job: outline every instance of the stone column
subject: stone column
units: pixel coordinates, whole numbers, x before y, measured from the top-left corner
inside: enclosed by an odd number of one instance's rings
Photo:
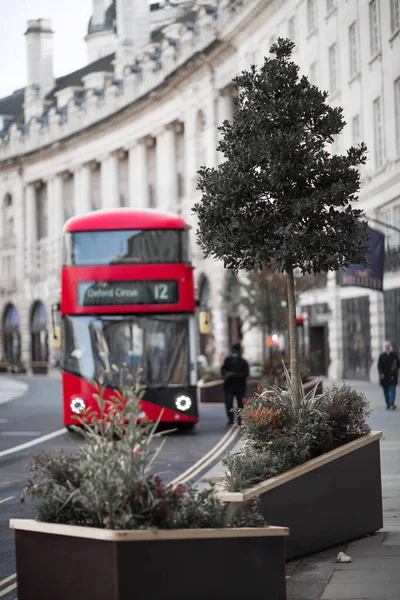
[[[25,189],[25,204],[26,226],[25,224],[26,245],[28,249],[28,254],[32,251],[33,247],[36,243],[37,239],[37,222],[36,191],[33,183],[29,183]]]
[[[222,263],[206,259],[205,266],[205,271],[210,282],[211,294],[212,316],[212,323],[214,347],[214,363],[217,369],[221,366],[223,359],[229,351],[229,341],[228,318],[226,307],[223,303],[222,290],[224,283],[224,269]]]
[[[81,188],[80,184],[81,178],[81,168],[80,166],[74,169],[73,176],[73,199],[74,215],[77,216],[83,214],[82,205]]]
[[[80,173],[80,198],[81,214],[89,213],[92,209],[91,202],[91,168],[90,164],[86,163],[81,166]]]
[[[232,120],[233,114],[233,100],[230,88],[229,87],[219,91],[218,95],[217,106],[217,126],[220,126],[226,120]],[[224,156],[221,152],[217,152],[217,161],[219,165],[224,160]],[[222,136],[221,133],[217,131],[217,145]]]
[[[133,208],[140,209],[148,207],[147,173],[147,162],[146,158],[147,154],[147,148],[144,140],[138,140],[128,149],[129,189],[129,206]]]
[[[186,196],[191,197],[195,191],[197,179],[196,172],[196,113],[192,106],[185,112],[184,119],[184,144],[185,166],[185,186]]]
[[[152,134],[156,141],[155,150],[155,167],[156,207],[158,209],[165,210],[166,208],[165,202],[166,192],[166,182],[168,178],[166,171],[167,166],[166,162],[166,153],[164,149],[166,146],[166,131],[164,127]]]
[[[84,214],[91,211],[91,196],[90,192],[91,180],[91,172],[89,163],[78,166],[74,171],[73,190],[74,214],[76,216]]]
[[[217,153],[216,149],[217,143],[217,99],[213,88],[210,92],[210,96],[208,103],[206,118],[205,145],[206,143],[206,163],[207,167],[215,167],[217,164]]]
[[[48,261],[49,275],[54,276],[54,280],[58,280],[61,263],[62,231],[64,223],[63,198],[63,180],[62,175],[57,175],[48,180],[47,196],[48,212]]]
[[[163,210],[170,212],[176,211],[177,203],[177,185],[176,162],[176,149],[174,124],[169,124],[157,137],[156,151],[157,203],[157,207]]]
[[[16,245],[15,262],[17,289],[19,291],[24,289],[24,283],[26,267],[25,264],[25,243],[26,239],[24,229],[24,188],[22,178],[19,176],[17,185],[14,189],[13,199],[14,203],[14,229]]]
[[[47,198],[48,206],[49,223],[48,232],[48,237],[52,239],[59,239],[62,233],[64,223],[63,200],[63,180],[62,175],[57,175],[48,180],[48,194]]]
[[[102,208],[107,208],[107,209],[119,207],[120,203],[119,198],[119,187],[118,170],[119,166],[118,161],[118,152],[112,152],[101,159],[101,204]]]
[[[331,311],[331,318],[329,322],[328,336],[329,356],[330,359],[328,371],[328,379],[335,382],[343,379],[343,373],[344,367],[343,354],[344,350],[343,345],[343,333],[342,310],[340,292],[340,288],[336,284],[336,273],[330,273],[328,276],[327,288],[331,290],[329,306]]]

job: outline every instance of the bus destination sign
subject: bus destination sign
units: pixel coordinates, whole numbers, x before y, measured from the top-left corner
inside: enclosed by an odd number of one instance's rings
[[[147,304],[151,305],[166,304],[174,304],[178,302],[178,288],[177,281],[173,280],[160,281],[146,280],[136,280],[134,281],[98,281],[78,282],[77,287],[78,305],[83,307],[90,306],[109,306],[140,305]]]

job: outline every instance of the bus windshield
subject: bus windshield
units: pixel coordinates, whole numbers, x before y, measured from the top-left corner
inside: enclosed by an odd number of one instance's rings
[[[180,386],[189,384],[189,359],[188,316],[174,315],[139,316],[64,316],[63,323],[64,350],[63,355],[63,369],[88,380],[99,381],[100,376],[106,374],[106,384],[111,387],[118,387],[118,376],[112,375],[112,365],[117,366],[120,372],[141,370],[143,383],[149,387]]]
[[[96,266],[111,265],[184,263],[188,262],[187,249],[187,230],[153,229],[137,230],[83,231],[64,234],[64,266]]]

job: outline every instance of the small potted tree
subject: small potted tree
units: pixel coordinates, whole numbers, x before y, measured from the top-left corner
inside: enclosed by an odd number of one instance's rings
[[[312,457],[312,437],[318,435],[314,427],[331,427],[323,415],[323,401],[317,400],[315,389],[305,394],[300,377],[296,323],[296,276],[332,271],[366,262],[369,233],[361,210],[354,207],[360,186],[359,166],[366,162],[366,146],[350,147],[344,155],[332,155],[328,148],[345,126],[341,107],[332,107],[326,102],[328,94],[310,83],[305,76],[299,78],[299,68],[291,59],[294,44],[291,40],[279,38],[269,51],[275,56],[266,58],[260,68],[252,67],[232,81],[238,91],[237,108],[232,121],[225,121],[219,129],[222,137],[217,148],[226,159],[215,168],[201,167],[198,185],[203,197],[193,208],[198,218],[197,240],[205,255],[223,261],[225,267],[234,271],[259,272],[264,269],[282,273],[286,276],[290,362],[285,388],[272,392],[267,387],[260,403],[249,406],[249,413],[274,433],[290,431],[290,435],[267,437],[266,444],[271,444],[276,451],[260,457],[253,443],[232,465],[231,474],[244,474],[256,464],[270,479],[274,471],[281,473],[283,468],[278,449],[303,463]],[[273,520],[278,513],[291,528],[289,555],[300,555],[374,531],[382,525],[382,508],[379,451],[379,434],[372,435],[365,431],[359,440],[350,441],[340,449],[327,447],[329,456],[323,452],[321,443],[310,473],[305,477],[294,476],[288,460],[287,485],[277,493],[278,478],[273,477],[264,484],[274,492],[262,503],[264,515]],[[285,509],[282,513],[272,510],[274,496]],[[242,492],[242,500],[258,495],[257,490]],[[302,518],[304,525],[295,544],[296,526]],[[315,469],[315,464],[325,464],[327,476]],[[235,502],[239,498],[232,495],[223,499]],[[362,492],[361,497],[354,492],[358,484]],[[303,464],[296,473],[305,473]],[[298,445],[298,450],[291,444],[294,439]],[[314,409],[306,416],[310,404]],[[307,423],[310,432],[303,431]],[[324,519],[328,526],[322,527]]]
[[[155,425],[139,421],[140,394],[138,385],[127,388],[108,402],[103,401],[101,392],[96,397],[99,407],[90,426],[82,419],[83,443],[74,456],[61,454],[55,457],[44,454],[35,457],[31,469],[31,478],[22,495],[22,500],[32,496],[37,502],[37,520],[12,519],[10,525],[15,531],[18,593],[19,600],[36,598],[65,600],[95,598],[99,600],[127,600],[133,596],[157,598],[204,598],[213,595],[219,598],[241,598],[246,597],[275,600],[285,600],[284,536],[288,534],[287,528],[268,527],[253,505],[237,510],[218,500],[212,487],[198,491],[191,485],[174,487],[164,484],[152,469],[157,452],[154,437]],[[240,562],[240,568],[233,578],[225,575],[231,568],[232,555]]]

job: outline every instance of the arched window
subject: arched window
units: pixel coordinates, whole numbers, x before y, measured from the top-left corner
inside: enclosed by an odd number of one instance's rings
[[[33,305],[31,316],[31,361],[33,374],[44,374],[48,372],[49,351],[48,332],[47,328],[48,324],[48,316],[45,306],[42,302],[38,301]]]
[[[4,201],[4,207],[8,207],[12,205],[12,198],[11,194],[7,193],[5,196]]]
[[[20,361],[21,355],[20,319],[19,312],[17,308],[12,304],[7,304],[3,314],[3,322],[2,326],[3,334],[3,350],[5,363],[16,364]]]

